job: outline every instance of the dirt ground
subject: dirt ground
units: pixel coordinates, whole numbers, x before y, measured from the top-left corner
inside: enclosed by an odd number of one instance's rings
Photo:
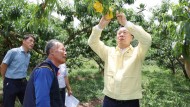
[[[96,107],[96,105],[101,105],[102,104],[102,100],[93,100],[95,101],[91,101],[86,103],[81,103],[76,107]],[[0,102],[0,107],[2,107],[2,104]]]
[[[97,105],[101,105],[102,104],[102,100],[96,100],[86,103],[79,104],[79,106],[77,107],[95,107]]]
[[[94,106],[98,105],[102,104],[102,101],[95,100],[97,101],[93,101],[86,103],[79,104],[78,107],[96,107]],[[1,103],[0,106],[1,107],[2,107]]]

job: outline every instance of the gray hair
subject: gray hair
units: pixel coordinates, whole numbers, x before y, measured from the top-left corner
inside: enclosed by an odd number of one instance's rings
[[[57,43],[61,43],[61,42],[55,39],[51,39],[53,40],[48,41],[45,47],[45,51],[47,56],[50,54],[50,49],[53,49],[51,48],[57,44]]]

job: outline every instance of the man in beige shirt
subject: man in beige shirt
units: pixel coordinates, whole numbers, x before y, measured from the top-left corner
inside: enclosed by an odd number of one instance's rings
[[[105,45],[100,39],[101,33],[104,28],[108,25],[111,20],[106,20],[104,15],[101,19],[98,25],[94,26],[91,34],[88,41],[89,46],[91,47],[94,52],[98,54],[100,58],[104,61],[105,65],[104,72],[104,87],[103,92],[105,95],[103,103],[103,107],[139,107],[139,101],[142,97],[141,78],[141,68],[146,54],[151,44],[152,39],[151,38],[150,34],[147,33],[142,27],[135,25],[129,21],[128,22],[124,13],[116,13],[116,16],[119,23],[120,24],[125,27],[118,28],[120,29],[117,32],[117,46],[115,47],[110,47]],[[134,47],[130,44],[134,37],[139,42],[137,47]]]

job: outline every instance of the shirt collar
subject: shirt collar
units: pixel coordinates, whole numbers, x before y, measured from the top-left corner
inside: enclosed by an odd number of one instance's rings
[[[20,46],[20,50],[23,52],[25,52],[24,47],[22,46]],[[25,53],[30,53],[30,51],[29,51]]]
[[[20,46],[20,50],[23,52],[25,52],[24,47],[22,46]]]
[[[117,46],[116,49],[116,51],[122,51],[133,50],[134,49],[132,45],[128,46],[127,48],[121,49]]]

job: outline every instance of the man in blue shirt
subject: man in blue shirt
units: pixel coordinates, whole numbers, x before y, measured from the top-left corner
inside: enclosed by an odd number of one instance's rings
[[[24,100],[23,107],[62,107],[62,105],[60,97],[58,81],[56,76],[59,69],[58,66],[61,64],[66,62],[66,51],[64,45],[59,41],[54,39],[52,40],[51,40],[46,44],[45,51],[47,55],[47,59],[35,68],[32,73],[28,82],[25,94]]]
[[[0,69],[3,80],[3,106],[6,107],[14,107],[16,97],[18,97],[19,100],[22,105],[24,97],[25,90],[27,83],[26,77],[27,75],[27,71],[31,56],[29,51],[33,48],[35,39],[33,35],[32,34],[28,34],[26,35],[25,35],[22,42],[22,46],[17,48],[14,48],[8,51],[3,60]]]

